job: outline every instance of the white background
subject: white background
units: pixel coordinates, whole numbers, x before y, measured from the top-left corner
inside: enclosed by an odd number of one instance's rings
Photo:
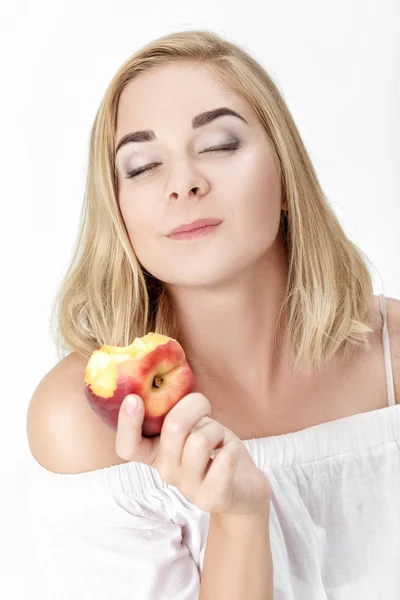
[[[0,5],[1,233],[1,262],[2,368],[0,440],[0,597],[8,600],[41,598],[24,585],[30,560],[26,529],[26,471],[29,452],[25,435],[25,416],[32,393],[41,378],[57,361],[49,330],[50,307],[57,287],[68,264],[77,232],[84,189],[90,128],[106,88],[120,65],[141,46],[156,37],[182,29],[201,28],[212,30],[243,46],[270,72],[286,100],[316,168],[321,184],[348,235],[372,260],[375,292],[400,299],[400,3],[395,0],[337,0],[333,1],[309,0],[248,0],[243,4],[224,1],[113,0],[49,1],[2,1]]]

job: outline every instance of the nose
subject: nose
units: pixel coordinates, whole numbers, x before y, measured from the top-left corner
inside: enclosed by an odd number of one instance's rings
[[[195,186],[189,190],[189,193],[186,193],[185,188],[181,188],[179,192],[171,192],[169,195],[170,198],[176,199],[181,198],[185,198],[186,196],[195,195],[199,196],[201,195],[200,186]]]
[[[192,166],[181,160],[179,167],[172,172],[171,173],[167,184],[166,197],[168,201],[184,200],[191,196],[200,197],[208,193],[210,186],[205,176]]]

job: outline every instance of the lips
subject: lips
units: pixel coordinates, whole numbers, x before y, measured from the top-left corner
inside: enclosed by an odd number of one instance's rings
[[[223,219],[213,218],[206,218],[204,219],[199,219],[187,224],[183,224],[170,231],[167,235],[168,236],[176,233],[183,232],[193,231],[200,228],[205,227],[212,225],[217,225],[221,223]]]

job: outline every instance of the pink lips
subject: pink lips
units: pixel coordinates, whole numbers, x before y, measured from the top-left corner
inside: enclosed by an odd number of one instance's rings
[[[199,219],[190,223],[181,225],[177,227],[170,231],[167,235],[169,238],[175,234],[183,232],[188,232],[202,228],[212,226],[219,225],[222,221],[221,219],[213,218],[206,218],[204,219]]]
[[[212,232],[218,229],[219,223],[215,225],[211,225],[190,230],[191,231],[182,231],[177,233],[171,234],[167,236],[171,239],[181,239],[179,240],[189,239],[201,236]]]

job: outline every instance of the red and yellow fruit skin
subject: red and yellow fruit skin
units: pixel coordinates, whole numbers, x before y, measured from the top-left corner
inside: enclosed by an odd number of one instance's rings
[[[109,363],[103,374],[101,382],[96,374],[97,382],[89,370],[89,359],[85,372],[85,395],[90,405],[105,424],[114,430],[117,430],[119,410],[124,398],[129,394],[136,394],[140,396],[144,404],[145,414],[142,426],[142,437],[152,437],[160,434],[163,422],[168,411],[186,395],[193,391],[194,385],[194,377],[183,350],[179,343],[172,338],[151,333],[139,339],[144,343],[139,351],[135,349],[135,343],[138,339],[130,346],[123,348],[115,346],[101,346],[92,355],[101,352],[105,352],[116,360]],[[118,362],[118,357],[128,357],[124,362]]]

